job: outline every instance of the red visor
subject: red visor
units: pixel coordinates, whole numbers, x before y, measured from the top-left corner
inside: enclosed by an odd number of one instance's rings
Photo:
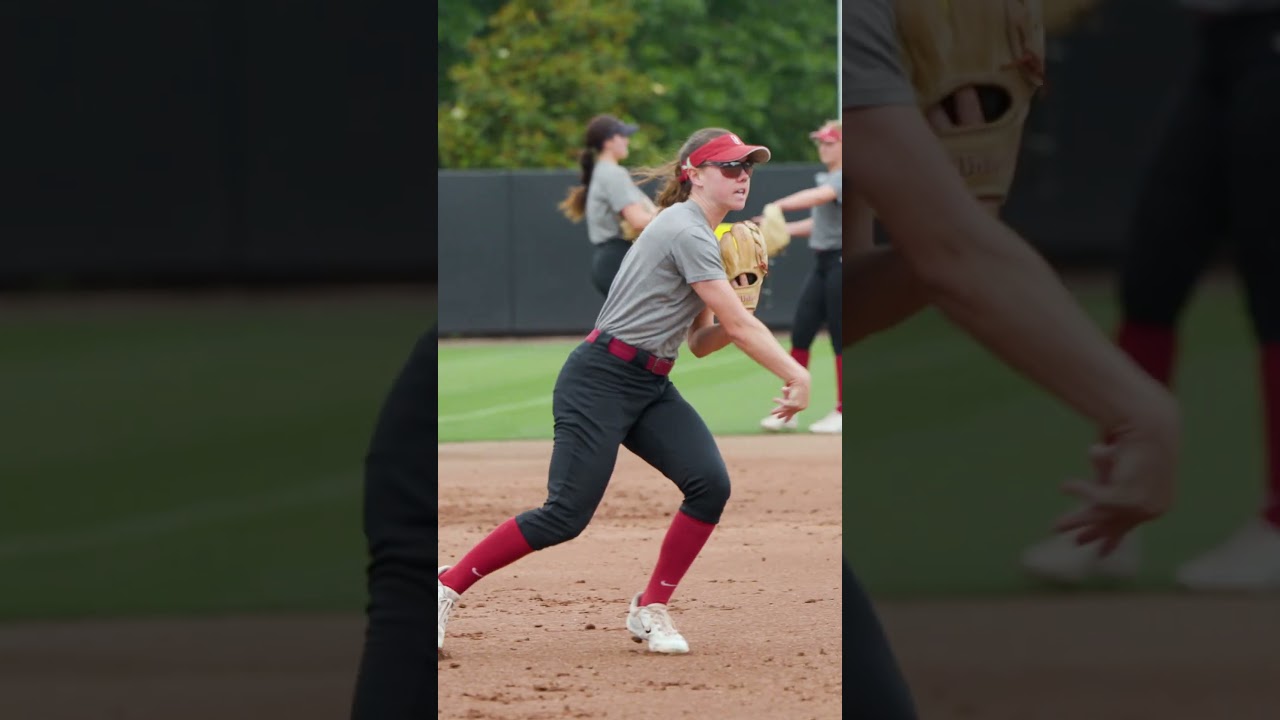
[[[681,169],[680,182],[688,179],[688,171],[707,162],[729,162],[749,159],[758,164],[767,163],[772,155],[766,146],[745,144],[736,134],[730,133],[717,137],[701,146],[690,155]]]
[[[829,126],[811,133],[809,137],[813,140],[827,142],[838,142],[842,141],[842,131],[840,127],[834,126]]]

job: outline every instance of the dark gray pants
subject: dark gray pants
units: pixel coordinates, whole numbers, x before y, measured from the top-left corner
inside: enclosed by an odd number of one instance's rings
[[[1224,240],[1230,245],[1245,289],[1247,305],[1257,336],[1263,342],[1280,342],[1280,290],[1272,285],[1280,269],[1280,204],[1277,200],[1277,170],[1280,166],[1280,58],[1275,45],[1280,34],[1280,12],[1229,17],[1203,16],[1198,20],[1199,53],[1193,72],[1170,111],[1162,115],[1165,125],[1137,202],[1121,277],[1121,297],[1126,320],[1137,324],[1174,327],[1199,277],[1211,264]]]
[[[825,325],[831,338],[834,351],[837,356],[842,355],[842,270],[840,250],[815,252],[814,265],[807,276],[795,310],[791,335],[793,347],[803,350],[809,350],[819,330]]]
[[[916,720],[917,714],[910,691],[892,651],[882,626],[868,596],[845,559],[843,574],[844,611],[843,642],[845,656],[844,675],[846,679],[843,706],[844,717],[861,720]]]
[[[668,377],[655,374],[607,352],[607,337],[603,336],[595,343],[582,343],[572,350],[558,377],[553,392],[554,444],[549,471],[547,499],[542,507],[519,514],[515,519],[529,545],[537,551],[573,539],[587,527],[604,495],[614,469],[619,448],[624,446],[675,483],[685,497],[679,509],[698,521],[717,524],[730,495],[730,481],[726,467],[712,434],[694,408],[683,398]]]
[[[438,334],[434,326],[419,339],[390,388],[377,419],[365,460],[364,530],[368,547],[366,629],[352,706],[352,720],[407,720],[426,717],[433,692],[426,686],[430,655],[429,599],[436,575],[436,488],[433,479],[437,469],[436,431]]]

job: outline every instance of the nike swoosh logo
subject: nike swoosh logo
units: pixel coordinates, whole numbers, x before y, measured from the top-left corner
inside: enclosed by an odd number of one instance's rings
[[[674,588],[678,586],[675,584],[666,583],[665,581],[660,581],[660,585],[664,587]]]
[[[474,566],[471,570],[474,575],[478,578],[482,578],[485,576],[478,572],[478,571]]]

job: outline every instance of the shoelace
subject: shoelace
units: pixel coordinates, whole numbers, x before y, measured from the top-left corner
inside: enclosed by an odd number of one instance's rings
[[[448,622],[450,616],[454,605],[454,600],[448,596],[444,596],[439,604],[438,611],[438,624],[443,625]]]
[[[651,632],[655,630],[665,634],[672,635],[678,634],[673,622],[665,608],[661,607],[656,608],[650,607],[648,611],[651,624]]]

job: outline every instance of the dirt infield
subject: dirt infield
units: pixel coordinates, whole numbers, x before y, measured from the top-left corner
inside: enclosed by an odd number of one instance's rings
[[[693,648],[688,656],[651,656],[631,640],[623,625],[630,596],[642,589],[681,494],[669,481],[624,449],[605,499],[590,527],[575,541],[529,557],[470,591],[455,613],[446,647],[450,657],[438,663],[439,717],[505,720],[553,718],[770,718],[781,720],[839,717],[841,689],[840,521],[840,438],[799,436],[721,440],[721,445],[735,486],[725,518],[672,601],[673,616]],[[551,444],[547,442],[441,446],[440,453],[440,557],[456,558],[498,522],[543,501]]]
[[[679,494],[666,480],[623,450],[617,475],[593,525],[575,542],[527,558],[468,592],[451,625],[450,656],[438,662],[439,719],[528,720],[548,718],[833,719],[841,717],[840,522],[839,439],[800,435],[721,440],[736,483],[728,514],[672,603],[676,618],[694,648],[688,657],[654,657],[643,654],[622,629],[627,600],[644,582]],[[1257,720],[1280,717],[1280,599],[1274,596],[1248,598],[1064,595],[991,602],[895,603],[881,608],[926,720]],[[362,617],[244,617],[0,625],[0,718],[7,720],[346,720],[360,648]],[[542,500],[550,443],[441,445],[441,559],[447,562],[508,515]]]

